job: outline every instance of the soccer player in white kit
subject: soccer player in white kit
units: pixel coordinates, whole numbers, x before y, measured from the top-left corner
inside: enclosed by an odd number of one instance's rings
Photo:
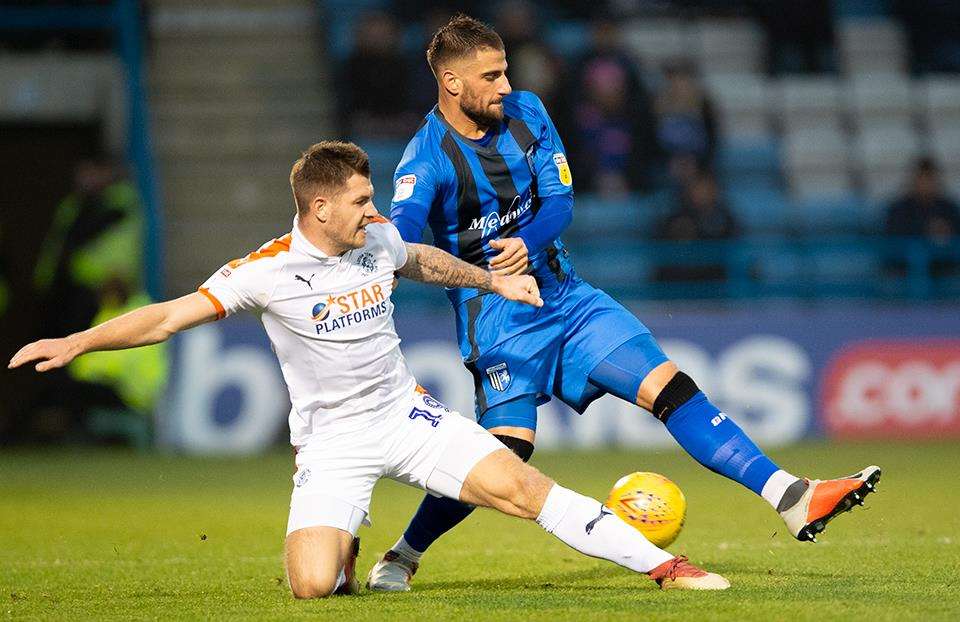
[[[42,340],[25,346],[10,359],[10,369],[34,361],[37,372],[62,367],[84,352],[129,348],[161,342],[180,331],[244,310],[259,314],[277,355],[293,406],[289,421],[296,462],[285,547],[287,572],[294,597],[311,598],[355,591],[356,532],[368,519],[372,488],[380,477],[389,477],[464,502],[532,520],[576,550],[649,575],[663,588],[725,589],[728,582],[658,548],[596,501],[560,486],[523,461],[477,423],[449,410],[418,387],[403,358],[392,318],[391,292],[397,275],[437,285],[486,289],[521,304],[543,305],[535,280],[527,275],[498,276],[430,246],[404,243],[395,227],[375,211],[367,154],[351,143],[322,142],[312,146],[295,162],[290,176],[297,212],[291,232],[222,267],[193,294],[136,310],[88,330],[63,338]]]

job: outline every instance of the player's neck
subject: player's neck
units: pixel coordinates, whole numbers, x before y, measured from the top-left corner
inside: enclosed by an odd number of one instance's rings
[[[317,225],[311,225],[308,218],[307,222],[298,219],[296,225],[299,231],[308,242],[324,254],[331,257],[337,257],[351,249],[336,243],[323,233]]]
[[[490,126],[482,126],[465,114],[455,102],[441,98],[438,103],[438,107],[443,117],[450,126],[463,136],[469,139],[478,139],[483,138],[490,129]]]

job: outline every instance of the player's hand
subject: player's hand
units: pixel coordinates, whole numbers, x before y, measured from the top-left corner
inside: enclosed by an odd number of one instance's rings
[[[502,276],[494,274],[492,278],[491,290],[507,299],[517,301],[537,307],[543,307],[543,301],[540,296],[538,285],[533,277],[528,275],[512,275]]]
[[[524,239],[516,237],[512,238],[504,238],[490,241],[490,247],[501,252],[490,260],[490,269],[494,274],[506,276],[523,273],[528,268],[528,252]]]
[[[43,372],[63,367],[70,363],[80,352],[74,341],[69,338],[46,339],[31,343],[21,349],[13,356],[8,364],[8,369],[16,368],[28,363],[39,361],[35,366],[36,371]]]

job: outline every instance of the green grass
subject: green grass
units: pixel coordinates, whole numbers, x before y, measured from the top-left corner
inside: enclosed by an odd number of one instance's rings
[[[885,469],[879,490],[863,507],[835,520],[817,545],[795,542],[766,504],[738,486],[708,472],[680,453],[590,452],[540,453],[533,462],[567,486],[602,499],[615,478],[634,470],[655,470],[676,480],[689,501],[687,525],[672,550],[728,577],[734,586],[724,593],[659,592],[651,581],[606,562],[580,556],[533,525],[482,510],[442,540],[426,556],[412,593],[335,598],[316,602],[294,602],[283,579],[280,556],[290,488],[291,458],[286,452],[248,459],[202,459],[120,452],[20,451],[0,453],[0,617],[40,619],[285,619],[326,617],[344,620],[439,619],[504,620],[697,620],[960,619],[960,506],[956,485],[960,477],[960,444],[808,444],[772,453],[785,469],[817,477],[843,474],[875,461]],[[362,529],[360,572],[364,574],[401,531],[422,496],[416,491],[386,480],[374,492],[373,527]]]

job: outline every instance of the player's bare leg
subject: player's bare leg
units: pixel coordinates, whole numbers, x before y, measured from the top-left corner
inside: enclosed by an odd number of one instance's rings
[[[858,505],[862,505],[865,497],[874,491],[881,474],[879,467],[869,465],[854,475],[828,480],[811,480],[794,476],[781,469],[768,473],[761,482],[752,486],[781,516],[793,536],[799,540],[815,542],[817,534],[823,531],[830,520]],[[666,361],[652,370],[642,381],[636,395],[636,404],[652,413],[666,423],[675,410],[696,399],[697,387],[689,378],[681,374],[674,362]],[[749,486],[750,482],[743,476],[753,460],[766,460],[762,454],[738,428],[718,447],[696,454],[689,449],[689,443],[696,444],[697,438],[682,444],[696,459],[709,468]],[[709,413],[713,430],[722,425],[730,427],[732,423],[725,415],[715,409]],[[711,409],[709,402],[700,394],[701,408]],[[682,432],[671,428],[671,433],[680,440]]]
[[[462,502],[493,508],[510,515],[533,520],[566,544],[586,555],[606,559],[637,572],[648,573],[662,588],[701,589],[726,589],[730,584],[721,576],[706,572],[688,563],[685,558],[677,557],[653,545],[640,532],[626,524],[599,502],[560,486],[508,450],[498,450],[488,455],[471,470],[462,487],[460,498]]]
[[[463,520],[473,511],[474,505],[459,503],[455,499],[433,497],[427,494],[403,536],[377,561],[368,573],[366,586],[373,591],[409,591],[412,579],[419,568],[421,557],[430,543]],[[533,452],[536,431],[528,428],[516,426],[494,426],[488,430],[525,462],[529,459]],[[535,402],[531,402],[531,408],[536,409]]]
[[[296,530],[287,535],[285,543],[285,565],[290,586],[295,598],[301,599],[322,598],[337,593],[355,593],[357,588],[354,570],[358,546],[358,540],[348,532],[336,528],[319,526]]]

